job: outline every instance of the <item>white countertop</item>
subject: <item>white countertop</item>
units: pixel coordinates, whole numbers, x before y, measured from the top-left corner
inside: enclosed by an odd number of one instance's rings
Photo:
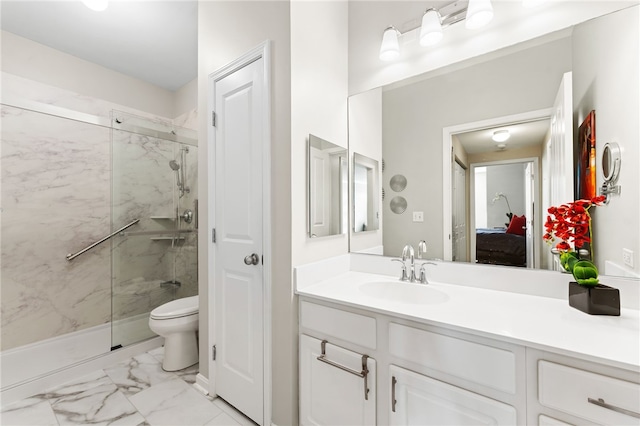
[[[399,282],[396,277],[361,272],[349,271],[297,289],[299,296],[337,303],[428,324],[563,354],[635,371],[640,370],[640,315],[638,310],[622,308],[620,317],[589,315],[571,307],[566,300],[561,299],[477,288],[451,284],[431,283],[427,285],[439,303],[406,303],[396,300],[374,296],[367,293],[363,284],[384,281],[397,281],[399,285],[423,285]]]

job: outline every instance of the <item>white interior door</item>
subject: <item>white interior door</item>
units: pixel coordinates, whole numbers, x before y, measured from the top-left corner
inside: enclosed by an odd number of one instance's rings
[[[551,130],[550,141],[547,145],[547,152],[542,155],[546,158],[548,172],[549,172],[547,189],[548,193],[543,195],[543,199],[548,201],[549,205],[544,205],[542,211],[546,212],[551,205],[557,206],[574,200],[573,135],[572,80],[572,72],[564,74],[557,93],[551,118]],[[547,265],[553,265],[553,270],[561,270],[558,260],[548,251],[546,251]]]
[[[313,179],[311,179],[313,187],[310,188],[310,194],[311,233],[312,237],[318,237],[331,235],[331,211],[332,195],[331,168],[330,155],[325,151],[310,147],[310,172]]]
[[[458,162],[454,161],[452,183],[453,181],[453,204],[452,208],[453,214],[452,220],[453,234],[453,261],[467,262],[467,244],[466,221],[467,210],[466,203],[466,171]]]
[[[215,312],[214,317],[216,355],[215,366],[215,392],[258,424],[263,424],[263,346],[264,342],[263,317],[263,160],[264,116],[263,106],[264,86],[264,57],[214,81],[214,108],[216,116],[215,137],[215,207],[215,257],[214,276]]]
[[[536,261],[534,254],[535,252],[535,247],[534,230],[537,234],[534,224],[534,208],[535,180],[534,163],[530,162],[525,165],[525,189],[525,213],[526,221],[525,225],[526,251],[526,268],[537,268]]]

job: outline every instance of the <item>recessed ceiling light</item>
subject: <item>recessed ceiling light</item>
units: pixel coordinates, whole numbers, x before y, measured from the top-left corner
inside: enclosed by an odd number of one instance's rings
[[[509,130],[496,130],[498,131],[494,131],[492,138],[494,142],[503,142],[509,139],[510,138],[510,134]]]

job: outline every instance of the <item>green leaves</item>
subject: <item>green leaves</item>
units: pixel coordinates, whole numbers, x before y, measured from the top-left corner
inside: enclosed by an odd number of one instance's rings
[[[569,252],[563,252],[560,256],[560,261],[561,265],[565,270],[569,272],[573,272],[573,269],[575,265],[579,260],[578,255],[577,253],[572,251],[571,252],[567,251]]]
[[[572,273],[577,283],[581,285],[590,287],[598,285],[598,271],[596,267],[591,261],[581,260],[574,263],[573,266]]]

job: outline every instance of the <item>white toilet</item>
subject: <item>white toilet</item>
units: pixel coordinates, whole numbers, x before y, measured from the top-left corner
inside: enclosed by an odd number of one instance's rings
[[[198,296],[192,296],[171,301],[152,310],[150,314],[149,327],[155,333],[165,338],[163,369],[167,371],[181,370],[198,362],[198,348],[196,334],[198,327],[199,311]]]

